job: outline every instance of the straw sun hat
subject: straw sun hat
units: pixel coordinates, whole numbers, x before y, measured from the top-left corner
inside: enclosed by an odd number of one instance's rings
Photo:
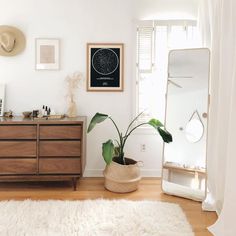
[[[24,50],[26,42],[24,34],[18,29],[14,27],[5,25],[0,25],[0,56],[14,56],[18,54]]]

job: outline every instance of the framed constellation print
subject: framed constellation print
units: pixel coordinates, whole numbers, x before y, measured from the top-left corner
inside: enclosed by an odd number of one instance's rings
[[[124,84],[123,71],[124,46],[122,43],[118,44],[102,44],[104,43],[98,44],[88,43],[87,46],[87,91],[123,91],[123,82]]]

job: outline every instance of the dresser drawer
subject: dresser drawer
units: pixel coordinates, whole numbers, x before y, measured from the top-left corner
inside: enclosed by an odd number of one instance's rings
[[[0,139],[36,139],[36,136],[37,130],[36,126],[30,125],[0,125]]]
[[[3,157],[36,157],[36,141],[0,141],[0,158]]]
[[[80,174],[81,170],[80,158],[40,158],[39,161],[39,173],[42,174]]]
[[[64,156],[80,156],[81,150],[81,142],[79,141],[40,141],[39,148],[39,155],[42,156],[53,156],[57,157]]]
[[[81,139],[82,133],[81,125],[41,125],[40,128],[40,139]]]
[[[9,174],[36,174],[37,168],[36,159],[22,159],[16,158],[18,159],[12,158],[10,159],[0,159],[0,175]]]

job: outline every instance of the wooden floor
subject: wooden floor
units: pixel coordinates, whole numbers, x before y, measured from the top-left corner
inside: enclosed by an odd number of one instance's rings
[[[73,200],[94,199],[98,198],[113,199],[145,200],[155,200],[176,203],[180,205],[185,213],[189,222],[192,226],[196,236],[207,236],[212,235],[207,231],[206,227],[214,223],[217,218],[215,213],[205,212],[201,211],[201,203],[185,199],[167,195],[162,193],[161,189],[160,180],[156,178],[146,178],[142,180],[139,189],[135,192],[127,194],[118,194],[112,193],[104,189],[103,184],[103,178],[82,178],[77,185],[77,191],[72,191],[72,182],[42,182],[34,183],[36,182],[20,183],[0,183],[0,200],[8,200],[12,199],[17,200],[31,199],[36,200],[59,199],[64,200]]]

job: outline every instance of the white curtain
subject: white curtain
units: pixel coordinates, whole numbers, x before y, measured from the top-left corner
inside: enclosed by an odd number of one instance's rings
[[[202,35],[207,45],[210,44],[211,52],[211,77],[210,90],[211,98],[210,109],[208,153],[208,161],[207,165],[208,171],[208,184],[209,192],[205,202],[203,204],[204,209],[217,211],[219,217],[216,223],[208,229],[216,236],[235,236],[236,234],[236,153],[236,0],[201,0],[199,10],[199,14],[200,26],[202,30]]]

